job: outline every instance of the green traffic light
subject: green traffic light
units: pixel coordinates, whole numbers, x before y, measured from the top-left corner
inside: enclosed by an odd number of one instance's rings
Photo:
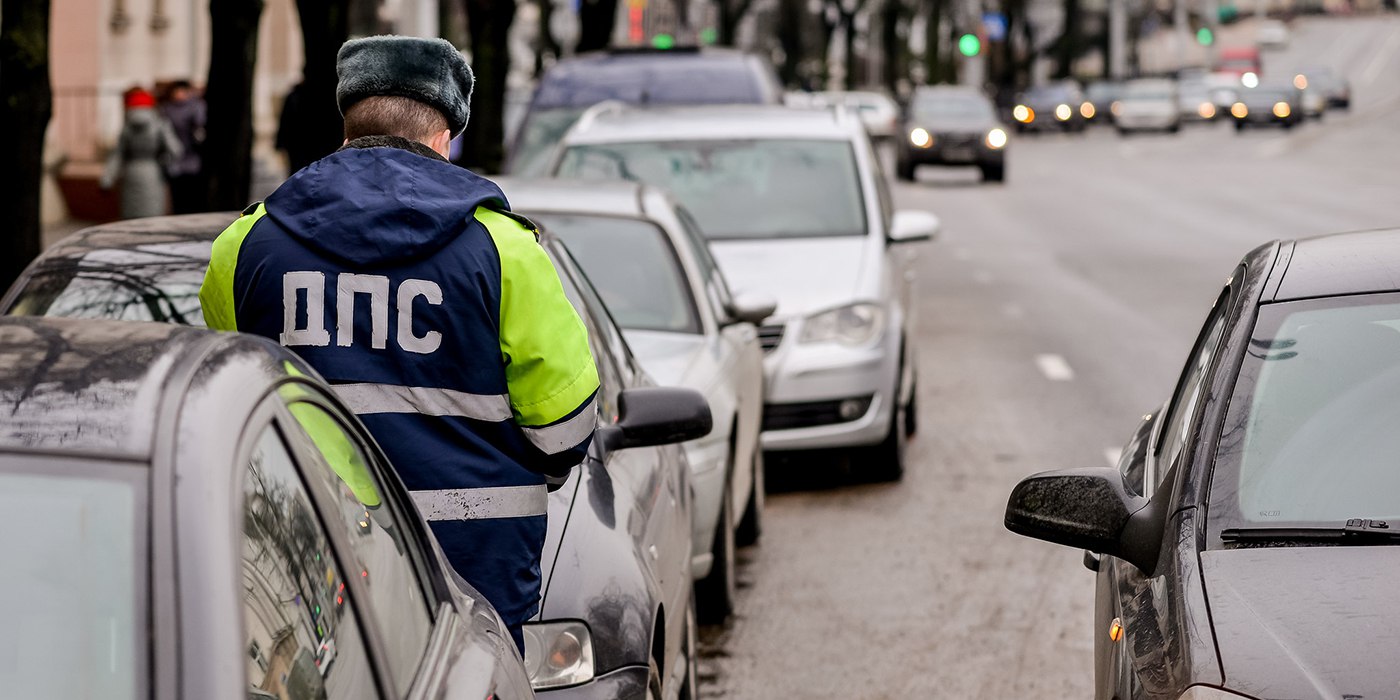
[[[961,54],[967,57],[972,57],[976,56],[980,53],[981,43],[979,38],[976,35],[968,33],[961,36],[958,41],[958,49]]]
[[[1196,33],[1196,39],[1199,44],[1203,46],[1208,46],[1212,45],[1214,40],[1213,33],[1209,27],[1201,27]]]
[[[669,50],[675,46],[675,40],[673,36],[669,34],[662,33],[655,36],[652,41],[652,44],[654,48],[662,50]]]

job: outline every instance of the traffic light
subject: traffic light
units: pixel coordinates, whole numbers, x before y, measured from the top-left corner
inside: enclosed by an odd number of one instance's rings
[[[981,42],[977,35],[970,33],[966,33],[961,36],[958,41],[958,49],[961,54],[967,57],[976,57],[980,52],[981,46]]]
[[[1203,27],[1197,29],[1196,36],[1197,43],[1203,46],[1211,46],[1214,41],[1213,33],[1209,27]]]

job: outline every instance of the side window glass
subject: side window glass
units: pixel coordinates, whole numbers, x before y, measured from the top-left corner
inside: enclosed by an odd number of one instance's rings
[[[726,310],[732,301],[732,293],[720,269],[698,224],[690,213],[682,207],[677,207],[676,212],[683,228],[692,242],[704,276],[707,281],[706,287],[717,318],[724,318],[728,315]]]
[[[570,256],[565,254],[551,256],[559,270],[562,285],[567,296],[587,328],[600,382],[599,403],[601,420],[611,423],[617,416],[617,395],[627,384],[628,379],[614,359],[625,357],[625,343],[610,317],[596,318],[589,309],[606,309],[603,303]]]
[[[1148,489],[1158,484],[1165,474],[1176,462],[1184,450],[1198,411],[1208,389],[1209,369],[1218,350],[1223,330],[1225,310],[1228,298],[1228,292],[1219,298],[1205,324],[1183,372],[1168,412],[1158,447],[1157,473],[1147,475]]]
[[[288,450],[275,429],[268,428],[261,434],[246,468],[243,485],[244,497],[242,560],[247,692],[249,697],[274,697],[286,700],[334,700],[377,697],[370,659],[358,626],[355,605],[345,588],[346,572],[339,567],[307,493],[300,480]]]
[[[369,458],[370,452],[344,423],[319,405],[300,399],[310,390],[290,383],[279,390],[301,430],[321,459],[307,466],[305,475],[311,488],[324,490],[337,507],[336,517],[327,514],[328,526],[345,528],[355,561],[347,561],[369,595],[362,603],[375,619],[386,643],[385,648],[397,692],[406,694],[414,679],[431,631],[432,621],[423,583],[406,538],[402,513],[395,512],[393,504],[384,500],[384,488]]]

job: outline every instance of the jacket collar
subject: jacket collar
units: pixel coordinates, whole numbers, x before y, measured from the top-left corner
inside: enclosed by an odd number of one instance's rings
[[[360,137],[351,141],[341,147],[338,151],[349,149],[363,149],[384,147],[405,150],[421,156],[444,162],[448,162],[440,154],[420,142],[396,136],[386,135]]]

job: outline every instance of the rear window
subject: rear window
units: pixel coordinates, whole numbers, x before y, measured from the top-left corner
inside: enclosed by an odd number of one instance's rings
[[[0,557],[5,571],[0,578],[0,619],[4,619],[4,632],[0,636],[0,685],[6,698],[99,698],[122,700],[145,696],[147,625],[143,602],[146,598],[144,468],[103,465],[100,469],[81,463],[52,460],[10,460],[0,463],[0,510],[11,527],[10,536],[0,538]]]
[[[764,103],[774,101],[762,84],[760,74],[744,59],[732,56],[714,57],[700,55],[664,54],[582,61],[576,64],[563,63],[543,77],[531,109],[584,108],[605,100],[617,100],[629,103],[663,105]]]
[[[913,115],[920,118],[980,119],[990,120],[994,118],[994,113],[989,101],[975,96],[925,94],[916,96],[910,109]]]
[[[209,257],[211,243],[197,242],[136,249],[99,249],[78,258],[58,259],[30,277],[10,308],[5,312],[9,315],[167,322],[195,326],[204,326],[198,295]]]

